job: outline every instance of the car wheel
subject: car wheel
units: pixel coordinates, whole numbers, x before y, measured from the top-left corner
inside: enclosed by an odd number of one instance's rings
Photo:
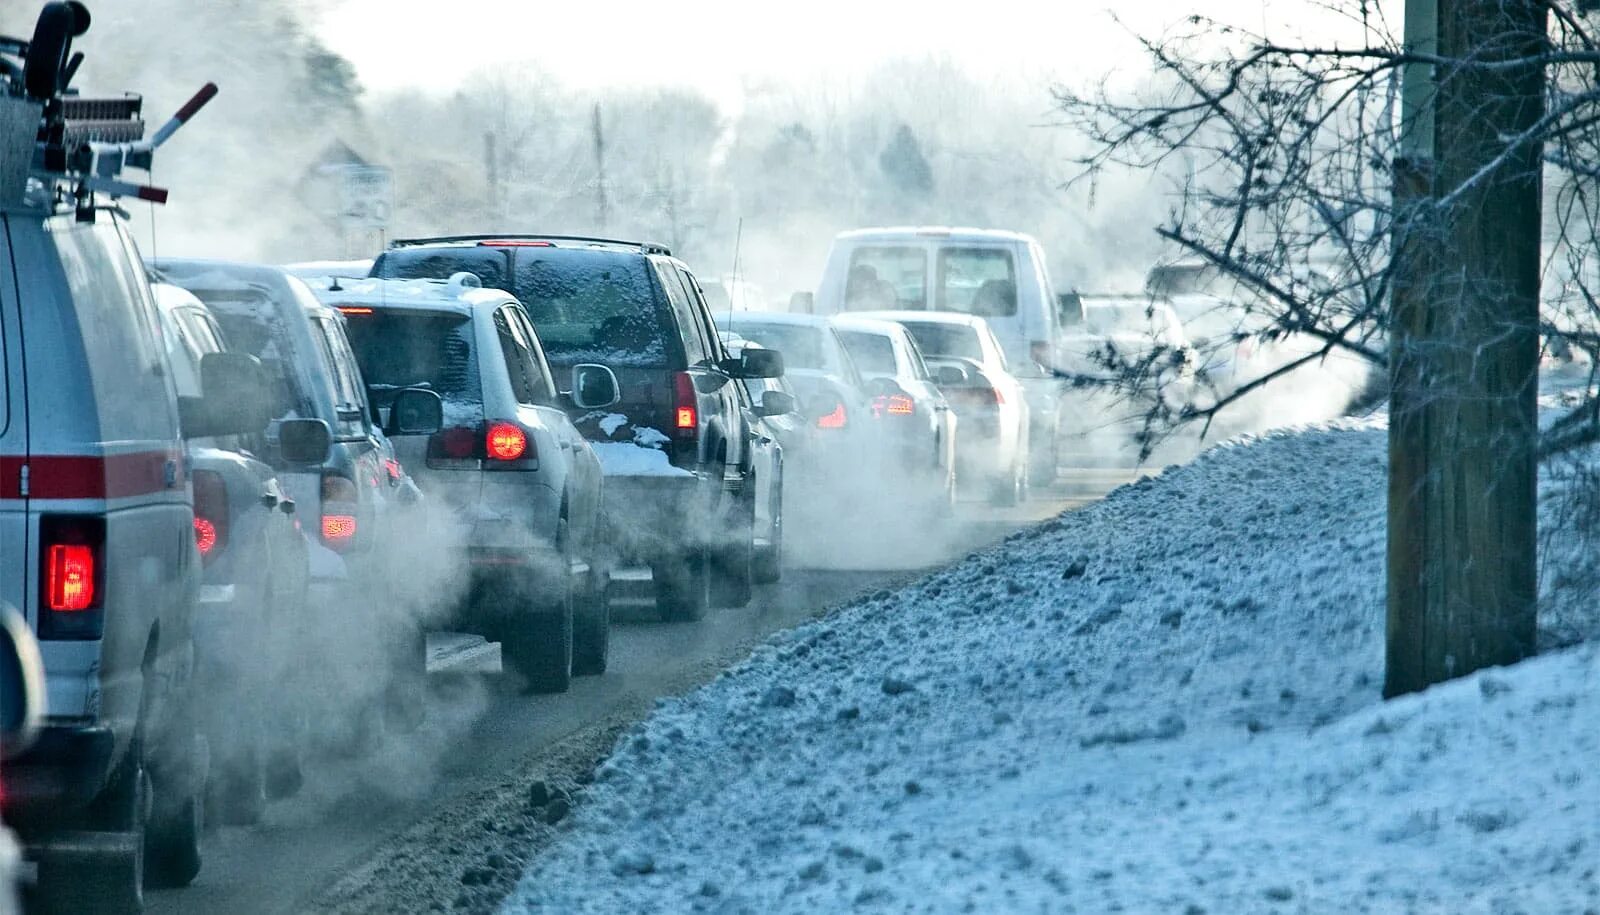
[[[576,674],[589,676],[603,674],[607,670],[609,654],[609,636],[611,617],[608,576],[605,572],[592,569],[588,577],[589,582],[574,621],[574,646],[573,667]]]
[[[529,691],[539,693],[563,693],[570,688],[574,666],[574,602],[571,585],[568,584],[560,608],[554,612],[537,614],[521,619],[507,622],[501,633],[502,662],[505,667],[523,678]]]
[[[204,819],[203,806],[204,743],[200,738],[190,736],[188,752],[177,751],[172,759],[156,760],[150,772],[150,784],[153,800],[144,838],[144,878],[147,886],[155,888],[177,888],[189,885],[199,873],[201,866],[201,840]]]
[[[266,780],[260,752],[251,736],[240,739],[244,747],[215,759],[207,786],[205,809],[209,823],[219,825],[247,826],[256,824],[263,817],[267,803]]]
[[[663,619],[669,621],[697,621],[704,618],[711,604],[711,578],[708,551],[702,548],[686,555],[659,561],[651,565],[655,584],[657,605]]]
[[[264,769],[264,786],[267,797],[272,800],[280,800],[292,797],[298,793],[304,784],[304,772],[300,753],[297,747],[277,747],[267,751]]]
[[[754,560],[754,510],[750,505],[740,508],[735,537],[735,543],[718,550],[714,559],[713,601],[716,605],[735,608],[747,606],[753,598]]]

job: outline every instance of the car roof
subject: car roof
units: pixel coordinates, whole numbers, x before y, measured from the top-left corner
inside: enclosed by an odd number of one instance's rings
[[[231,291],[264,290],[268,292],[283,292],[294,282],[305,283],[284,268],[255,263],[193,258],[157,258],[148,262],[157,275],[153,279],[157,281],[168,281],[191,290],[195,288],[218,291]],[[312,297],[293,296],[309,311],[319,311],[329,308]]]
[[[938,311],[898,310],[850,312],[852,317],[901,323],[913,323],[959,325],[980,328],[988,323],[980,316],[972,315],[956,312]]]
[[[1013,242],[1030,243],[1036,241],[1032,236],[1009,230],[969,227],[929,226],[864,227],[839,233],[835,239],[841,241],[928,241],[932,240],[966,242]]]
[[[832,321],[836,327],[840,329],[880,334],[886,336],[897,336],[908,333],[901,325],[892,321],[870,318],[859,317],[854,314],[835,316]]]
[[[470,285],[455,278],[448,281],[428,279],[385,279],[367,278],[342,283],[335,287],[315,289],[318,299],[335,308],[363,307],[381,311],[417,310],[440,311],[469,315],[476,306],[497,306],[517,301],[514,296],[502,290]]]
[[[389,251],[417,247],[553,247],[567,249],[604,249],[670,256],[672,252],[667,247],[656,243],[599,237],[510,233],[512,234],[482,234],[395,239],[386,247]],[[498,241],[507,243],[503,245],[485,244]]]

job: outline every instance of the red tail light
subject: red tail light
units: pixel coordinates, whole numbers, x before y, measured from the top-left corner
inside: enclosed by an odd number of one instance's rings
[[[374,313],[374,308],[363,306],[340,306],[336,309],[343,314],[348,315],[370,315]]]
[[[844,404],[840,401],[831,412],[819,418],[816,423],[819,428],[832,429],[844,428],[847,423],[847,413]]]
[[[230,520],[225,483],[220,474],[213,471],[198,470],[193,472],[192,478],[194,497],[194,527],[197,545],[203,561],[209,562],[226,546]]]
[[[345,551],[354,543],[357,532],[357,519],[355,513],[359,498],[355,483],[342,476],[330,474],[323,476],[321,489],[322,503],[321,530],[323,542],[334,551]]]
[[[94,583],[96,560],[94,550],[86,545],[57,544],[48,547],[47,564],[47,592],[49,609],[58,612],[72,612],[88,610],[93,606],[96,593]]]
[[[880,418],[887,415],[900,416],[909,416],[915,414],[915,402],[907,395],[879,395],[873,398],[872,404],[874,415]]]
[[[674,377],[674,406],[675,427],[680,437],[693,437],[698,427],[697,406],[697,394],[692,376],[686,372],[679,372]]]
[[[444,458],[460,460],[477,457],[480,438],[476,429],[464,427],[449,427],[438,432],[430,440],[429,456],[435,458]]]
[[[40,594],[39,637],[47,639],[91,640],[100,638],[103,632],[103,612],[105,572],[103,563],[106,529],[104,516],[94,515],[47,515],[40,518]]]
[[[551,241],[545,241],[510,239],[480,240],[477,246],[484,247],[510,248],[517,247],[555,247]]]
[[[485,437],[486,453],[491,460],[510,461],[522,459],[528,450],[528,438],[523,429],[511,423],[497,422],[489,425]]]

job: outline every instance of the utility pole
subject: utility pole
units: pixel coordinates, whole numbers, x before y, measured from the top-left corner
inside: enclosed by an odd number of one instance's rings
[[[1402,154],[1395,167],[1395,276],[1390,334],[1391,393],[1388,542],[1386,697],[1406,693],[1488,666],[1514,663],[1534,651],[1536,600],[1537,357],[1542,143],[1510,140],[1528,132],[1543,112],[1544,69],[1536,63],[1514,64],[1540,53],[1546,42],[1546,11],[1542,0],[1406,0],[1406,48],[1443,62],[1410,65],[1402,77]]]
[[[609,216],[609,204],[607,196],[605,166],[605,146],[602,125],[601,107],[598,102],[593,107],[592,126],[594,153],[596,165],[596,197],[598,227],[603,232],[607,227]]]
[[[503,212],[503,199],[500,180],[499,163],[496,146],[496,135],[492,130],[484,133],[484,150],[488,197],[487,204],[489,213],[497,217]]]

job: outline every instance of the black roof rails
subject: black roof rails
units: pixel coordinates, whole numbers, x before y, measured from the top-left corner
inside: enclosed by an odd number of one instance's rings
[[[645,254],[671,256],[670,248],[660,244],[600,237],[540,234],[505,234],[487,233],[482,234],[394,239],[387,244],[390,249],[435,244],[473,243],[494,240],[523,241],[578,242],[593,245],[606,245],[639,250]]]

